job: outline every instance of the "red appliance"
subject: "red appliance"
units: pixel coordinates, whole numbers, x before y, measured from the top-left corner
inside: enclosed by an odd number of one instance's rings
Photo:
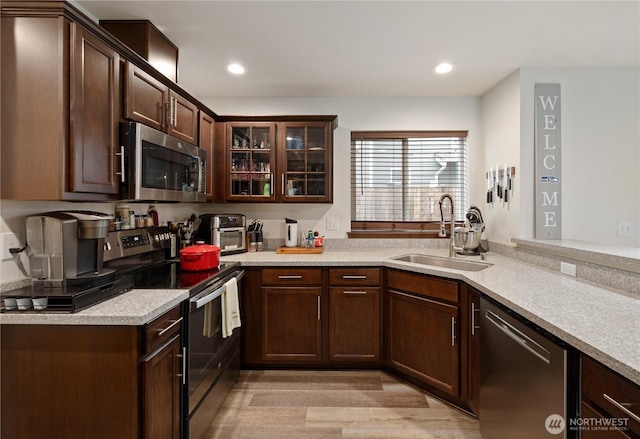
[[[204,271],[218,268],[220,261],[220,247],[214,245],[204,244],[198,244],[181,249],[180,252],[181,269],[187,271]]]

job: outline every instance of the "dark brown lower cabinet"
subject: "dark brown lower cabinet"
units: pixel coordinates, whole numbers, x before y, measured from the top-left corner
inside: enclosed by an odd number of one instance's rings
[[[461,288],[461,303],[460,307],[461,315],[461,387],[462,398],[467,404],[470,411],[477,416],[479,412],[480,400],[479,396],[480,390],[480,293],[476,290],[462,283]]]
[[[148,439],[163,438],[179,438],[181,426],[180,417],[181,380],[178,378],[182,376],[182,347],[179,334],[165,345],[142,361],[143,389],[142,393],[143,427],[143,437]]]
[[[262,340],[262,360],[269,362],[281,362],[285,363],[294,362],[321,362],[322,356],[321,303],[322,287],[263,287]]]
[[[458,336],[458,307],[448,304],[394,290],[388,290],[388,361],[390,366],[429,385],[441,390],[455,397],[459,396],[460,368],[460,358]]]
[[[581,374],[581,419],[583,425],[579,426],[582,439],[605,439],[640,438],[640,386],[632,382],[589,357],[582,355]]]
[[[160,334],[166,328],[181,317],[181,309],[177,307],[144,326],[6,325],[2,325],[0,336],[2,357],[0,399],[1,437],[14,439],[56,437],[68,439],[105,438],[180,438],[181,333],[179,324]]]
[[[380,288],[332,287],[329,290],[329,336],[328,345],[330,361],[341,362],[378,362],[380,358],[381,319],[380,314]]]

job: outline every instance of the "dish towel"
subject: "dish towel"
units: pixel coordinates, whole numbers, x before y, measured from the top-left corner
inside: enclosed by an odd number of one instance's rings
[[[204,313],[203,336],[210,338],[215,334],[215,319],[216,321],[213,304],[214,303],[210,302],[205,304]]]
[[[238,293],[237,280],[233,278],[224,284],[225,286],[221,301],[222,309],[222,335],[224,339],[232,335],[234,329],[240,327],[241,323],[239,306]]]

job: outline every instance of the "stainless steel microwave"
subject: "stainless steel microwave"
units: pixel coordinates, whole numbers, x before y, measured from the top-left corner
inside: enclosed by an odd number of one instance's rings
[[[121,149],[119,154],[121,163],[121,198],[129,200],[192,202],[206,202],[206,166],[207,154],[205,150],[142,124],[133,122],[123,122],[120,127]]]

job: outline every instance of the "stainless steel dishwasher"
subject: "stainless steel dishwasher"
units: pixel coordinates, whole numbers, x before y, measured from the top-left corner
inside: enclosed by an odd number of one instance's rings
[[[577,433],[569,429],[569,419],[576,416],[578,378],[577,373],[577,355],[573,349],[562,344],[510,311],[484,298],[481,301],[481,362],[480,385],[480,429],[483,439],[506,439],[575,438]]]

